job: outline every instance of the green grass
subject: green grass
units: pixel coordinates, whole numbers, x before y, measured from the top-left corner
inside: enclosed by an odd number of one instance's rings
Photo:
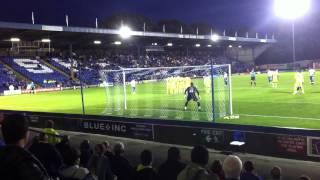
[[[233,87],[233,105],[234,113],[240,115],[240,119],[217,119],[217,122],[226,123],[251,125],[289,127],[301,128],[320,129],[320,111],[317,109],[320,104],[320,85],[310,86],[307,73],[305,75],[305,89],[306,93],[303,95],[292,95],[293,89],[293,79],[294,73],[280,73],[280,80],[278,89],[273,89],[267,82],[266,75],[258,75],[257,80],[257,87],[249,87],[249,75],[234,75],[232,79]],[[202,107],[202,112],[196,112],[196,103],[190,103],[188,111],[183,111],[184,103],[184,99],[183,95],[166,95],[166,88],[164,83],[146,84],[138,84],[136,95],[131,93],[130,87],[127,87],[127,104],[128,110],[123,111],[123,96],[118,92],[123,91],[123,87],[116,88],[112,88],[108,91],[104,88],[90,88],[84,90],[85,110],[86,114],[97,115],[108,115],[153,118],[172,119],[178,119],[198,121],[209,121],[211,116],[205,111],[210,111],[211,103],[211,98],[210,94],[206,94],[202,85],[202,80],[196,80],[194,81],[200,90]],[[19,95],[13,96],[0,96],[0,109],[46,112],[82,114],[81,97],[79,90],[64,90],[66,91]]]

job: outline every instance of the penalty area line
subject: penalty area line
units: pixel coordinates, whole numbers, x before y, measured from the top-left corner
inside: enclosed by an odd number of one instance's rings
[[[301,117],[285,116],[268,115],[260,115],[244,114],[238,114],[241,116],[256,117],[271,118],[275,118],[288,119],[292,119],[307,120],[313,120],[320,121],[320,118],[315,118]]]

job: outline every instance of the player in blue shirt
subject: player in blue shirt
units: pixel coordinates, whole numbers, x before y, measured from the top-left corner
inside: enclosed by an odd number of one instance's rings
[[[200,97],[198,89],[196,88],[192,82],[191,82],[190,86],[186,89],[184,93],[186,98],[187,98],[187,100],[185,104],[185,110],[187,110],[187,106],[190,100],[192,100],[196,102],[197,102],[198,108],[198,110],[201,110],[200,102],[199,101]]]
[[[253,68],[251,72],[250,71],[251,82],[251,86],[253,86],[253,83],[255,87],[256,85],[256,73]]]

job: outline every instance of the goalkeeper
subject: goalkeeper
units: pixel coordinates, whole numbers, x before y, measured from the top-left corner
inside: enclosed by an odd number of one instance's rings
[[[196,88],[192,82],[191,82],[190,86],[186,89],[184,93],[186,98],[187,98],[187,100],[185,104],[185,110],[187,110],[187,106],[190,100],[192,100],[196,102],[197,102],[198,108],[198,110],[201,110],[200,102],[199,101],[200,97],[198,89]]]

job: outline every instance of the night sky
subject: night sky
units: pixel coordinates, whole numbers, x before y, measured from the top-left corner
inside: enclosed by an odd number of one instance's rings
[[[86,0],[13,0],[7,1],[1,3],[0,10],[0,21],[31,22],[31,11],[35,11],[36,22],[40,24],[51,24],[60,25],[64,24],[64,15],[69,14],[70,24],[79,26],[83,25],[88,26],[94,26],[95,17],[102,19],[119,12],[124,12],[135,13],[147,16],[153,20],[166,19],[177,19],[187,23],[206,22],[211,24],[216,27],[223,29],[235,29],[243,27],[249,27],[253,30],[260,31],[273,31],[275,27],[282,21],[274,17],[273,12],[273,0],[175,0]],[[319,2],[314,2],[314,6],[313,11],[317,10]]]

